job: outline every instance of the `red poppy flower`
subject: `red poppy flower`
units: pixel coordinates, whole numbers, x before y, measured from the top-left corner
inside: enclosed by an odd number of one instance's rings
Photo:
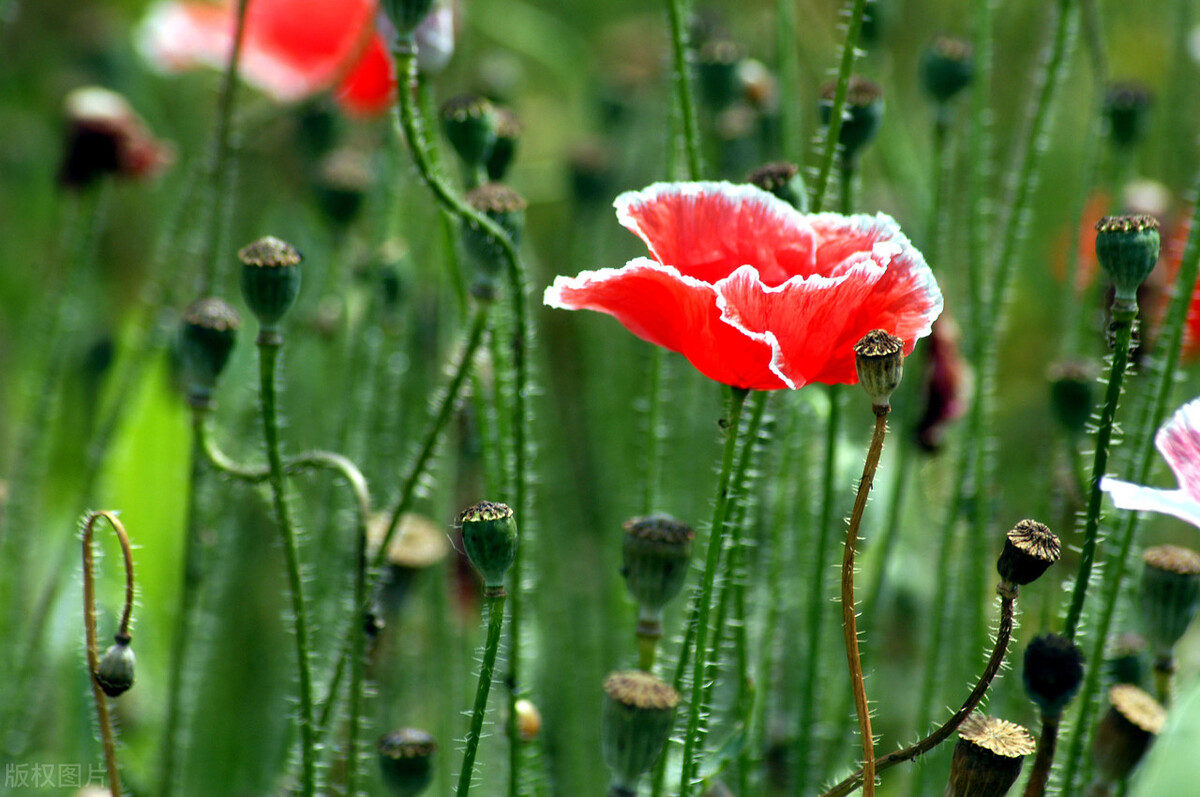
[[[333,87],[340,103],[352,114],[382,113],[390,106],[396,85],[386,47],[374,28],[375,0],[250,0],[247,10],[240,74],[244,80],[281,101],[292,102]],[[152,8],[140,31],[140,47],[151,62],[165,70],[178,71],[201,65],[224,69],[235,33],[236,4],[230,0],[218,3],[167,1]]]
[[[633,259],[622,268],[585,272],[574,278],[558,277],[545,293],[545,304],[564,309],[593,309],[613,315],[636,336],[684,355],[700,372],[722,383],[749,389],[798,388],[809,383],[856,383],[853,345],[871,329],[883,329],[903,339],[907,355],[942,310],[942,296],[929,267],[888,215],[803,214],[755,186],[708,182],[655,184],[642,191],[621,194],[615,202],[619,221],[646,242],[653,258]]]
[[[68,128],[66,144],[58,176],[61,185],[76,189],[85,188],[107,174],[121,178],[142,179],[152,177],[173,161],[172,146],[155,139],[142,119],[123,96],[107,89],[93,85],[73,90],[65,99],[64,108]]]

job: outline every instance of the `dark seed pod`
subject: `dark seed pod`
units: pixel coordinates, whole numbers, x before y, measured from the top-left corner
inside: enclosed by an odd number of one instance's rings
[[[130,644],[129,636],[117,635],[115,644],[108,649],[98,663],[94,676],[97,683],[108,697],[116,698],[131,688],[134,682],[136,660]]]
[[[1082,649],[1068,638],[1052,633],[1047,633],[1034,638],[1026,648],[1022,675],[1026,693],[1046,716],[1059,716],[1076,694],[1081,684],[1084,672],[1084,658]]]
[[[210,407],[212,403],[212,394],[233,350],[240,322],[240,318],[234,309],[220,298],[209,297],[196,300],[184,311],[180,337],[180,352],[188,384],[188,402],[195,407]]]
[[[380,6],[397,32],[401,36],[411,36],[416,29],[429,13],[434,4],[434,0],[380,0]]]
[[[281,342],[279,323],[295,303],[300,291],[301,275],[299,265],[302,259],[300,253],[289,244],[277,238],[268,236],[259,239],[241,249],[238,255],[243,264],[241,275],[241,283],[244,300],[260,322],[260,342]]]
[[[1106,92],[1104,108],[1113,142],[1120,147],[1131,147],[1143,140],[1148,126],[1153,97],[1152,92],[1143,84],[1135,82],[1119,82],[1110,84]]]
[[[514,246],[518,246],[524,226],[526,202],[518,192],[501,183],[487,183],[467,193],[464,198],[469,205],[496,223],[508,235]],[[472,289],[477,297],[488,299],[495,297],[496,282],[501,273],[503,253],[499,245],[483,230],[472,223],[462,227],[462,237],[464,248],[477,268],[477,280]]]
[[[945,793],[946,797],[1004,797],[1019,776],[1024,757],[1035,751],[1034,740],[1027,730],[1021,726],[1007,721],[975,714],[962,723],[958,731],[959,740],[954,749],[949,780]]]
[[[601,739],[603,757],[612,774],[612,788],[609,794],[636,795],[638,780],[659,758],[670,732],[679,698],[678,693],[668,684],[650,673],[638,670],[611,673],[605,680],[603,688],[607,696],[602,714]]]
[[[495,182],[503,180],[515,156],[517,147],[522,131],[522,126],[517,116],[511,109],[504,107],[495,107],[495,140],[486,162],[486,169],[489,180]]]
[[[678,593],[686,579],[695,535],[693,529],[686,524],[666,515],[655,515],[646,517],[635,517],[625,522],[624,530],[622,575],[630,592],[639,604],[645,621],[658,621],[658,630],[661,634],[661,611]]]
[[[926,47],[921,58],[920,69],[922,82],[925,89],[934,100],[944,104],[970,85],[974,75],[973,49],[969,41],[952,37],[938,36]]]
[[[333,228],[344,228],[353,222],[361,211],[366,194],[372,183],[369,159],[362,151],[344,146],[328,154],[319,164],[313,186],[318,205]]]
[[[502,503],[483,501],[463,511],[457,520],[461,528],[464,546],[469,559],[485,581],[485,595],[496,596],[505,594],[503,583],[506,574],[514,559],[518,540],[518,535],[512,508]]]
[[[802,212],[808,212],[808,199],[807,190],[797,165],[789,162],[773,162],[764,165],[753,171],[747,176],[746,181],[778,197]]]
[[[860,76],[851,76],[846,96],[845,115],[840,129],[839,142],[843,148],[843,159],[846,164],[855,165],[861,149],[873,140],[881,123],[884,104],[882,90],[879,85]],[[836,88],[836,81],[823,86],[820,93],[821,100],[819,110],[822,124],[828,127]]]
[[[1080,437],[1085,431],[1095,403],[1095,391],[1096,375],[1091,365],[1081,361],[1059,363],[1052,367],[1049,373],[1051,406],[1056,420],[1071,437]]]
[[[1137,312],[1137,290],[1149,275],[1158,259],[1160,247],[1159,223],[1155,217],[1147,215],[1105,216],[1096,226],[1096,251],[1098,260],[1112,281],[1116,295],[1114,310],[1119,306]]]
[[[377,745],[378,757],[383,781],[392,794],[398,797],[417,797],[432,783],[434,758],[437,748],[435,739],[426,731],[410,728],[403,728],[381,737]]]
[[[700,49],[697,61],[697,73],[702,95],[706,103],[713,111],[718,112],[737,100],[741,93],[741,85],[738,75],[738,65],[744,57],[744,51],[737,43],[726,39],[707,41]]]
[[[883,330],[877,329],[869,332],[854,345],[857,376],[860,383],[871,399],[873,406],[883,408],[890,406],[890,397],[899,385],[903,374],[903,340]]]
[[[1194,619],[1200,606],[1200,553],[1184,547],[1165,545],[1148,548],[1143,555],[1144,566],[1140,598],[1142,625],[1141,630],[1157,661],[1171,661],[1172,650]]]
[[[1044,524],[1031,519],[1026,519],[1019,522],[1007,533],[1004,547],[997,563],[997,570],[1003,582],[1013,588],[1030,583],[1040,577],[1061,555],[1061,542]]]
[[[1101,720],[1095,732],[1092,751],[1098,778],[1105,783],[1119,783],[1128,777],[1140,761],[1165,722],[1165,710],[1152,696],[1137,687],[1120,683],[1109,690],[1110,708]]]
[[[485,166],[496,140],[497,119],[495,109],[491,102],[484,97],[472,94],[465,94],[450,98],[444,103],[440,113],[443,130],[447,139],[468,169],[475,170]]]
[[[1109,682],[1117,684],[1128,684],[1140,687],[1145,682],[1148,669],[1145,640],[1137,633],[1125,633],[1109,639],[1106,647],[1105,676]]]

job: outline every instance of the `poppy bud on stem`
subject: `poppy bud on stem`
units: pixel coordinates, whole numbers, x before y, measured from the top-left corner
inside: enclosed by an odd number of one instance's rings
[[[134,596],[134,579],[131,548],[126,531],[115,513],[106,511],[88,513],[84,521],[82,544],[84,615],[87,659],[94,700],[96,705],[111,794],[122,795],[114,734],[105,695],[115,697],[128,689],[133,683],[133,657],[129,646],[131,639],[129,632]],[[119,628],[115,636],[116,643],[101,661],[98,651],[95,604],[94,564],[92,542],[95,525],[102,518],[107,520],[117,535],[122,551],[126,575],[125,601]]]

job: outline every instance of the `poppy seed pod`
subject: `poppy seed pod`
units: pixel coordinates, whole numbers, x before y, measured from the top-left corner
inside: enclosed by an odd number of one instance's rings
[[[512,509],[504,503],[483,501],[463,511],[457,521],[461,528],[464,547],[468,557],[483,579],[485,586],[484,594],[490,597],[497,597],[505,594],[503,583],[506,574],[514,559],[518,540],[518,535]]]
[[[695,534],[691,527],[665,514],[645,517],[635,517],[625,522],[624,529],[622,574],[629,590],[641,608],[643,622],[650,621],[657,625],[657,632],[661,634],[661,612],[664,606],[677,595],[686,579]]]
[[[1125,633],[1109,639],[1106,648],[1104,668],[1107,681],[1120,684],[1142,685],[1146,679],[1147,669],[1145,640],[1137,633]]]
[[[699,84],[706,104],[714,111],[720,111],[738,99],[741,93],[741,83],[738,76],[738,65],[744,57],[744,51],[737,43],[727,39],[719,39],[706,42],[699,50],[696,67]]]
[[[377,748],[382,779],[390,792],[398,797],[415,797],[423,792],[433,780],[433,759],[438,747],[433,737],[425,731],[411,728],[403,728],[380,737]]]
[[[366,193],[372,182],[369,159],[362,151],[344,146],[335,150],[322,159],[318,167],[313,186],[318,205],[332,226],[339,229],[348,226],[360,213]]]
[[[801,212],[808,212],[808,196],[806,187],[798,166],[793,163],[780,161],[766,164],[751,172],[746,178],[747,182],[770,193],[783,200]]]
[[[1098,260],[1111,279],[1115,291],[1114,312],[1136,313],[1137,303],[1137,290],[1149,275],[1158,259],[1160,247],[1159,223],[1155,217],[1147,215],[1105,216],[1096,225],[1096,252]]]
[[[1056,419],[1069,436],[1078,437],[1085,432],[1095,404],[1095,373],[1090,364],[1080,361],[1060,363],[1052,367],[1049,374],[1051,407]]]
[[[605,680],[603,687],[607,697],[602,714],[601,739],[603,759],[613,774],[610,795],[635,795],[638,781],[659,757],[670,733],[679,699],[678,693],[668,684],[650,673],[639,671],[612,672]]]
[[[108,697],[115,698],[127,691],[134,683],[136,658],[131,648],[131,640],[127,635],[118,634],[115,639],[115,644],[108,649],[98,663],[94,676],[97,683]]]
[[[1133,147],[1144,138],[1153,102],[1153,94],[1144,84],[1133,82],[1117,82],[1109,85],[1105,97],[1104,109],[1108,124],[1109,133],[1114,143],[1120,147]]]
[[[486,169],[489,180],[498,182],[504,178],[515,156],[518,142],[522,132],[522,126],[516,114],[510,108],[498,107],[495,110],[495,139],[486,163]]]
[[[497,120],[495,109],[491,102],[484,97],[472,94],[454,96],[442,105],[440,113],[443,131],[457,154],[469,170],[476,170],[484,167],[495,143]]]
[[[508,235],[514,246],[518,246],[524,226],[525,200],[518,192],[501,183],[487,183],[468,192],[464,198],[469,205],[492,220]],[[496,280],[500,276],[503,253],[498,244],[481,228],[473,224],[465,224],[462,229],[463,245],[477,268],[477,280],[471,291],[479,298],[490,299],[495,296]]]
[[[219,378],[227,364],[236,341],[237,330],[240,326],[240,318],[234,309],[219,297],[205,297],[194,302],[185,309],[180,334],[180,352],[187,380],[188,400],[192,407],[205,408],[212,406],[212,394]]]
[[[244,301],[260,322],[259,343],[277,345],[282,342],[279,323],[295,303],[300,291],[301,275],[299,265],[302,259],[300,253],[288,243],[271,236],[265,236],[240,249],[238,256],[242,262],[241,283]]]
[[[932,98],[939,103],[946,103],[969,85],[974,77],[973,49],[969,41],[953,37],[939,36],[926,47],[921,57],[920,70],[923,86]]]
[[[402,37],[410,36],[430,12],[434,4],[434,0],[380,0],[379,7],[385,14],[396,30],[397,34]]]
[[[974,713],[958,729],[959,739],[953,753],[949,781],[945,793],[946,797],[1003,797],[1019,777],[1024,757],[1035,751],[1035,741],[1026,729],[1014,723]]]
[[[878,408],[890,407],[890,397],[900,383],[903,375],[903,340],[883,330],[877,329],[869,332],[854,345],[856,368],[859,381],[870,397],[874,406]]]
[[[1022,675],[1026,693],[1046,716],[1058,716],[1074,697],[1081,684],[1084,672],[1084,658],[1082,649],[1068,638],[1052,633],[1047,633],[1034,638],[1026,648]]]
[[[1098,779],[1103,783],[1118,783],[1128,777],[1140,761],[1165,722],[1165,711],[1155,699],[1138,687],[1120,683],[1109,690],[1110,707],[1100,722],[1094,735],[1092,752]]]
[[[1013,590],[1018,586],[1029,584],[1041,576],[1061,555],[1061,542],[1043,523],[1030,519],[1023,519],[1007,532],[1004,547],[997,563],[997,570],[1005,586]]]
[[[860,150],[874,139],[882,120],[883,106],[883,96],[881,86],[867,79],[856,75],[850,78],[844,109],[844,117],[839,135],[839,142],[843,149],[843,163],[851,165],[856,163]],[[829,82],[821,88],[819,111],[822,125],[828,126],[837,86],[836,82]]]
[[[1147,549],[1143,555],[1144,567],[1141,586],[1140,601],[1142,623],[1141,630],[1156,660],[1169,662],[1172,658],[1172,649],[1185,632],[1200,608],[1200,553],[1184,547],[1164,545]]]

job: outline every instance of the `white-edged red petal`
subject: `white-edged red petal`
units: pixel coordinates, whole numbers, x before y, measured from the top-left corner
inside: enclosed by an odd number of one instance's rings
[[[1136,511],[1147,511],[1170,515],[1200,528],[1200,503],[1182,490],[1167,490],[1142,486],[1105,476],[1101,481],[1100,488],[1109,495],[1115,506],[1122,509]]]
[[[1177,409],[1157,432],[1155,440],[1156,447],[1167,461],[1182,491],[1195,502],[1200,502],[1200,400],[1194,400]]]

